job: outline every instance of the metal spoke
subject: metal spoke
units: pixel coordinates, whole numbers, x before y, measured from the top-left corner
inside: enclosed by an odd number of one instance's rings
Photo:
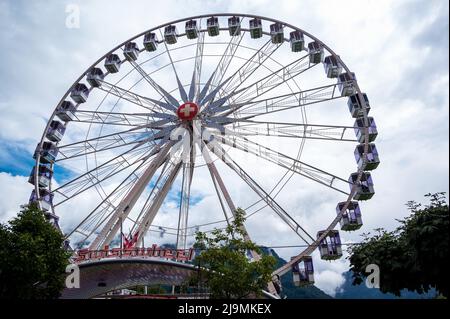
[[[122,221],[126,218],[134,206],[156,171],[166,159],[169,151],[173,144],[173,142],[169,142],[163,147],[146,170],[125,197],[118,205],[111,217],[91,244],[89,249],[100,249],[105,245],[109,245],[119,229]]]
[[[100,165],[95,167],[84,173],[74,178],[53,190],[53,192],[62,195],[64,199],[54,204],[54,207],[58,206],[71,199],[107,180],[121,172],[144,161],[144,162],[149,158],[159,153],[161,145],[165,144],[168,139],[164,139],[161,143],[157,145],[150,150],[147,148],[140,148],[141,145],[137,145],[132,148]]]
[[[189,94],[189,100],[192,101],[196,100],[200,93],[200,85],[202,70],[203,54],[205,34],[204,32],[200,32],[198,37],[196,51],[195,62],[193,74]]]
[[[323,125],[277,122],[248,120],[232,118],[219,118],[215,121],[211,118],[211,123],[205,122],[205,126],[210,126],[219,129],[221,133],[244,136],[262,136],[285,137],[312,139],[338,141],[356,142],[357,140],[354,138],[347,137],[349,132],[353,133],[354,126]],[[232,128],[228,128],[227,124],[232,124]]]
[[[315,104],[340,98],[343,98],[337,89],[338,83],[304,90],[298,92],[290,93],[268,98],[256,100],[255,101],[251,100],[240,103],[229,104],[224,106],[217,112],[218,116],[226,116],[234,112],[237,117],[244,119],[249,119],[254,117],[273,113]]]
[[[171,130],[175,127],[175,125],[171,125],[160,130],[152,131],[134,132],[142,128],[134,128],[130,130],[109,134],[90,139],[59,146],[59,158],[54,162],[63,162],[74,158],[83,156],[130,145],[137,144],[143,145],[143,143],[150,142],[163,138],[169,135]]]
[[[205,142],[206,147],[212,152],[237,174],[260,198],[264,200],[269,207],[292,229],[305,243],[309,244],[310,240],[314,241],[314,238],[301,226],[259,185],[256,181],[252,179],[250,175],[245,172],[225,151],[221,146],[215,143]],[[308,239],[304,238],[307,237]]]
[[[175,122],[179,119],[174,115],[165,113],[132,113],[110,112],[95,111],[83,110],[78,109],[75,114],[75,119],[72,120],[72,122],[76,122],[94,124],[109,125],[132,126],[143,126],[148,124],[152,121],[156,121],[156,122],[160,119],[168,120],[174,122]],[[158,126],[154,126],[153,128],[158,128]]]
[[[161,107],[171,112],[176,112],[176,107],[168,102],[166,103],[151,98],[145,97],[131,91],[132,90],[127,90],[116,85],[107,82],[103,80],[101,82],[102,84],[99,88],[107,93],[109,93],[137,105],[156,113],[161,113]],[[156,92],[163,94],[166,99],[170,100],[163,92],[169,95],[165,90],[161,88],[158,84],[154,83],[154,85],[160,90]],[[134,61],[132,64],[136,64]],[[145,73],[146,76],[145,71],[141,70]]]
[[[222,92],[219,92],[219,98],[220,102],[216,101],[211,103],[205,108],[203,112],[207,112],[210,110],[216,109],[223,105],[230,97],[237,93],[236,90],[273,54],[280,46],[280,44],[273,44],[271,40],[268,40],[265,44],[256,51],[252,57],[251,57],[243,63],[239,69],[230,76],[230,80],[224,88]],[[227,97],[223,92],[231,92],[231,94],[227,94]]]
[[[243,137],[237,136],[222,136],[213,133],[212,135],[221,143],[228,145],[240,150],[264,159],[276,164],[281,167],[288,169],[298,174],[337,191],[346,195],[349,193],[343,189],[349,189],[349,182],[342,178],[306,163],[259,144]]]
[[[213,88],[217,87],[221,83],[232,60],[246,32],[242,31],[240,36],[231,36],[228,44],[222,56],[213,73],[212,86]],[[207,92],[210,93],[210,91]],[[242,23],[242,18],[241,21]]]

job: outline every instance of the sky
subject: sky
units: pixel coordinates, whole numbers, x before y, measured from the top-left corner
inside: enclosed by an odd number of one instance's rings
[[[382,226],[392,231],[397,225],[395,220],[409,215],[404,204],[409,200],[424,201],[423,194],[443,191],[448,193],[449,183],[449,105],[449,75],[448,71],[449,29],[448,2],[444,0],[388,1],[330,1],[277,1],[255,0],[209,1],[74,1],[29,1],[0,1],[0,39],[3,44],[0,53],[0,190],[3,198],[0,202],[0,222],[5,222],[16,215],[20,205],[26,203],[32,188],[27,179],[33,164],[32,153],[56,104],[78,76],[107,51],[129,38],[159,24],[189,16],[221,12],[247,13],[270,17],[289,23],[313,34],[334,50],[357,76],[358,83],[369,96],[372,109],[370,115],[375,118],[379,132],[376,142],[381,161],[379,168],[373,172],[376,194],[372,200],[362,204],[364,225],[360,232],[341,234],[344,242],[358,242],[361,234]],[[294,179],[277,199],[291,211],[301,207],[310,213],[305,217],[311,229],[317,231],[326,221],[330,221],[336,204],[334,196],[324,195],[320,188]],[[269,245],[276,245],[292,241],[287,229],[272,215],[268,214],[249,223],[256,241]],[[332,296],[344,281],[342,274],[349,267],[345,258],[332,262],[320,261],[316,253],[316,285]],[[192,222],[206,221],[205,212],[216,204],[206,173],[200,173],[195,179],[193,190],[198,217],[193,217]],[[305,155],[308,160],[326,164],[331,171],[342,169],[339,154],[324,161],[321,148],[306,146]],[[247,162],[250,171],[257,175],[264,186],[270,187],[270,181],[279,171],[262,168]],[[233,184],[232,196],[240,204],[255,196],[249,189]],[[80,10],[79,28],[66,27],[67,8],[74,5]],[[177,210],[175,199],[165,204],[164,213],[158,222],[169,221]],[[66,213],[62,218],[68,225],[80,221],[75,209],[73,214]],[[278,253],[285,258],[296,253],[295,249],[286,250],[280,249]],[[225,175],[224,182],[233,183],[229,173]]]

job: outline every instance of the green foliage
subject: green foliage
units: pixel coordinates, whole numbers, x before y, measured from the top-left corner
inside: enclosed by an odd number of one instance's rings
[[[261,296],[261,290],[266,288],[267,284],[271,279],[271,273],[275,265],[276,261],[272,256],[262,255],[260,250],[254,243],[249,240],[243,226],[245,219],[245,212],[238,208],[235,213],[235,219],[223,230],[216,229],[212,232],[210,237],[205,233],[197,232],[196,239],[195,248],[202,252],[196,257],[195,262],[199,268],[199,272],[191,279],[195,283],[205,283],[212,298],[237,299]],[[259,256],[256,260],[250,261],[246,255],[248,251],[255,251]]]
[[[68,263],[69,253],[62,247],[63,241],[63,235],[49,223],[42,212],[35,205],[31,205],[19,213],[8,225],[0,224],[0,298],[5,299],[50,299],[57,298],[64,286],[65,276],[65,268]]]
[[[433,287],[444,296],[448,297],[448,275],[449,263],[448,259],[449,237],[449,212],[448,205],[445,200],[445,193],[437,193],[424,195],[430,199],[429,205],[423,206],[413,201],[407,202],[407,207],[411,211],[411,215],[403,220],[399,220],[400,225],[395,231],[389,232],[383,229],[376,229],[377,233],[371,237],[370,234],[364,234],[364,239],[362,245],[354,245],[349,248],[351,269],[353,273],[353,284],[360,284],[366,276],[365,269],[368,264],[377,264],[380,268],[380,291],[389,292],[399,296],[402,289],[406,289],[420,293],[427,292]]]

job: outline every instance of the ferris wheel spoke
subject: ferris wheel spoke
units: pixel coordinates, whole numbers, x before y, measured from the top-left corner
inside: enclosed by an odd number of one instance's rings
[[[227,46],[222,55],[220,60],[217,65],[213,73],[213,78],[211,84],[213,85],[210,87],[214,88],[218,87],[222,81],[230,64],[234,57],[245,34],[245,30],[238,36],[231,36]],[[208,90],[208,93],[211,93],[211,90]],[[242,23],[242,18],[241,21]]]
[[[347,135],[355,135],[348,132],[353,132],[354,126],[325,125],[319,124],[307,124],[265,121],[258,121],[230,118],[224,118],[222,119],[218,119],[218,122],[212,121],[216,126],[222,134],[229,135],[252,136],[263,136],[286,137],[306,139],[311,139],[337,141],[354,142],[358,141],[354,138],[351,138]],[[225,126],[227,125],[232,124],[232,127]],[[205,126],[209,126],[207,122]]]
[[[292,109],[299,108],[341,98],[342,97],[337,88],[339,84],[332,84],[330,85],[322,86],[268,98],[256,100],[252,100],[241,103],[230,104],[222,107],[216,116],[225,117],[233,113],[237,117],[241,119],[248,119],[263,115],[269,114]]]
[[[182,165],[182,161],[178,160],[171,160],[169,167],[157,187],[153,197],[149,202],[143,214],[141,219],[137,221],[135,229],[133,233],[133,237],[137,238],[136,242],[139,243],[144,237],[152,223],[156,215],[164,201],[178,174]]]
[[[104,198],[67,236],[66,234],[66,238],[70,237],[75,232],[77,232],[85,235],[84,240],[87,240],[94,232],[98,230],[100,226],[104,224],[105,221],[111,217],[117,207],[113,203],[127,194],[133,185],[135,185],[144,172],[146,168],[147,161],[142,161],[127,177]],[[88,234],[81,231],[82,229],[88,231]],[[94,224],[96,225],[92,227],[88,226]]]
[[[73,148],[69,150],[75,153],[68,155],[68,153],[65,153],[63,158],[58,159],[54,162],[61,162],[73,159],[79,157],[85,156],[115,149],[137,144],[141,145],[148,144],[147,147],[155,146],[154,141],[162,140],[163,139],[167,139],[170,134],[171,129],[176,126],[166,128],[168,129],[158,131],[153,134],[148,134],[150,133],[142,134],[147,137],[134,138],[134,137],[128,141],[127,139],[112,139],[109,141],[103,140],[100,146],[99,144],[93,145],[88,143],[84,145],[84,147]],[[126,150],[123,154],[125,154],[134,148],[131,148]]]
[[[143,126],[148,124],[152,121],[162,124],[168,122],[156,122],[161,119],[175,122],[179,119],[174,115],[163,113],[132,113],[110,112],[95,111],[83,110],[78,109],[75,114],[75,119],[72,120],[72,122],[82,122],[91,124],[112,125],[135,126]],[[159,125],[153,125],[153,128],[159,128]]]
[[[281,220],[289,226],[303,241],[309,245],[312,242],[314,242],[314,238],[283,209],[264,189],[229,156],[221,146],[215,143],[206,142],[206,147],[220,159],[238,175],[260,198],[279,216]]]
[[[175,127],[175,125],[168,126],[156,131],[157,132],[141,130],[148,128],[148,124],[132,128],[127,130],[103,135],[87,139],[58,146],[59,158],[54,161],[60,162],[71,158],[84,155],[88,152],[94,151],[95,152],[111,146],[112,145],[117,145],[118,147],[141,142],[146,138],[154,139],[155,134],[158,137],[168,135],[171,129]],[[155,127],[159,127],[159,125],[155,123]]]
[[[189,93],[189,101],[193,101],[197,99],[200,93],[200,84],[202,71],[203,57],[204,44],[205,34],[204,32],[200,32],[198,37],[196,49],[196,54],[195,58],[194,69],[191,83]]]
[[[261,145],[246,138],[238,136],[223,136],[212,134],[218,142],[240,150],[244,152],[249,153],[278,165],[279,166],[289,170],[309,179],[335,190],[346,195],[350,194],[343,189],[349,189],[349,182],[346,180],[331,173],[325,171],[286,155],[282,153]]]
[[[102,85],[98,88],[109,94],[111,94],[127,101],[134,104],[149,110],[155,113],[160,113],[162,107],[163,108],[171,112],[176,112],[176,107],[170,104],[147,97],[142,96],[134,92],[129,89],[125,89],[117,85],[109,83],[103,80],[101,81]],[[163,91],[168,94],[161,88],[159,89]]]
[[[116,207],[113,213],[108,221],[90,245],[90,249],[96,249],[101,248],[105,245],[109,245],[117,233],[120,228],[122,223],[131,211],[157,170],[167,158],[167,155],[175,142],[171,141],[162,147],[160,151],[133,186],[127,194]]]
[[[239,90],[239,94],[234,99],[234,104],[240,105],[232,107],[234,112],[235,111],[254,100],[256,98],[276,88],[303,73],[313,68],[316,64],[311,65],[308,60],[308,56],[306,55],[260,79],[245,87]],[[227,109],[223,107],[218,107],[210,109],[210,114],[217,114]],[[225,115],[232,113],[230,110]]]
[[[269,40],[255,52],[253,56],[248,59],[241,65],[239,69],[230,76],[231,79],[223,89],[223,92],[230,92],[224,101],[225,95],[221,92],[219,92],[219,100],[221,99],[223,101],[217,103],[213,102],[206,107],[203,112],[207,113],[210,110],[214,110],[219,108],[228,100],[237,93],[241,92],[236,90],[274,53],[281,45],[279,44],[273,44],[271,40]]]
[[[56,207],[88,190],[120,173],[125,170],[147,160],[160,152],[160,146],[164,144],[167,141],[163,141],[150,151],[146,148],[140,148],[136,147],[132,150],[119,155],[108,161],[74,178],[53,190],[53,192],[62,195],[63,199],[59,202],[55,202],[54,206]]]

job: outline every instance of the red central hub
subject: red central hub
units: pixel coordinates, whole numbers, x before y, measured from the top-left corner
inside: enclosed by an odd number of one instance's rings
[[[198,108],[197,104],[196,104],[192,102],[187,102],[178,107],[177,112],[177,114],[180,119],[185,121],[189,121],[193,119],[198,113],[199,108]]]

